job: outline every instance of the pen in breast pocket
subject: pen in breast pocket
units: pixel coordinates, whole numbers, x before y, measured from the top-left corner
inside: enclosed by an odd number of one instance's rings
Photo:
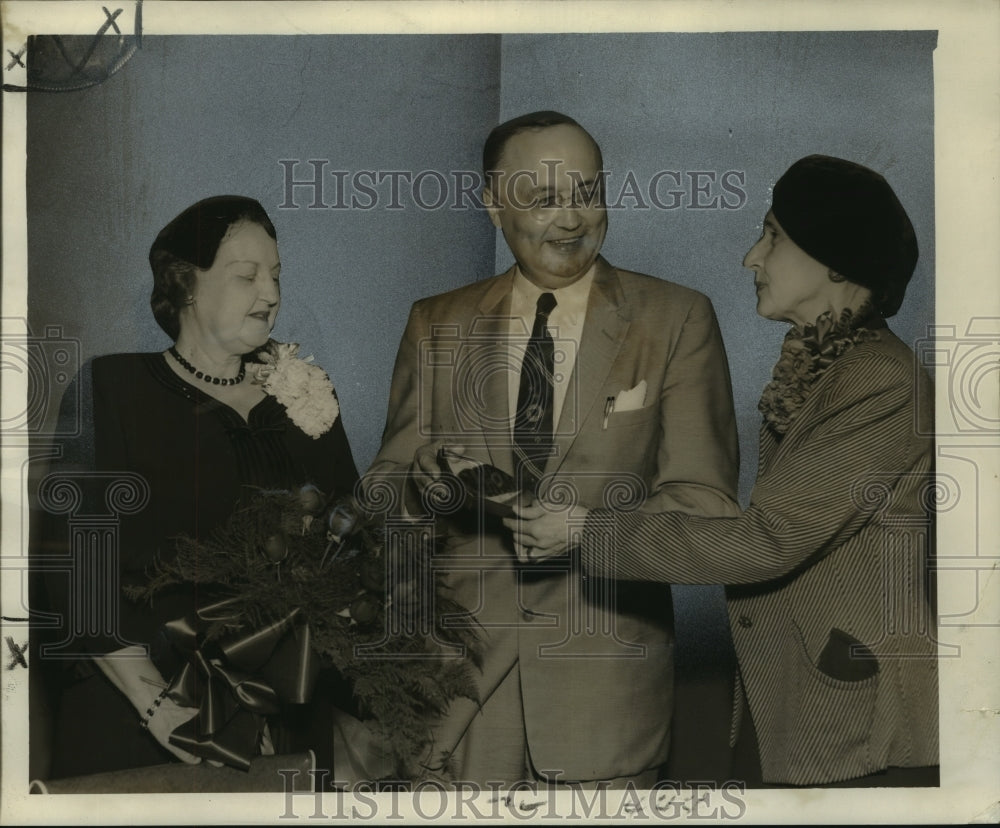
[[[614,412],[615,404],[615,397],[608,396],[606,400],[603,417],[602,430],[606,430],[607,428],[610,415]]]

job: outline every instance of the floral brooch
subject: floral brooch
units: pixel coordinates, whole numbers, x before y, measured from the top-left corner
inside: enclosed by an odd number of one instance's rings
[[[254,382],[261,384],[265,392],[271,395],[284,406],[292,422],[305,433],[314,439],[318,438],[332,427],[339,413],[339,405],[331,382],[323,369],[313,363],[313,357],[298,358],[299,345],[295,343],[281,343],[271,340],[254,355],[259,365],[254,367]]]

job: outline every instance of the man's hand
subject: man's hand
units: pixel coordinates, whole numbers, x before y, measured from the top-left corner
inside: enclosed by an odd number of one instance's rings
[[[562,508],[544,503],[535,503],[528,506],[513,505],[516,517],[503,519],[505,526],[511,530],[519,561],[523,563],[534,562],[568,553],[571,543],[571,526],[581,526],[587,514],[587,509],[577,506],[573,510],[573,521],[570,523],[570,507]]]
[[[433,491],[428,498],[426,490],[438,482],[445,473],[439,461],[439,453],[444,445],[460,454],[465,447],[447,444],[441,441],[434,441],[423,445],[416,451],[410,469],[410,479],[406,498],[406,509],[411,515],[424,514],[429,508],[433,513],[435,504]],[[439,494],[447,501],[451,498],[446,491]]]

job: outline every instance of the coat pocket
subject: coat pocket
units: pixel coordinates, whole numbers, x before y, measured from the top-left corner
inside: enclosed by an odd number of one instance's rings
[[[773,760],[783,768],[782,780],[798,784],[820,783],[862,775],[874,769],[870,750],[879,679],[877,661],[874,672],[867,666],[868,675],[858,679],[835,678],[812,662],[800,640],[797,645],[797,653],[787,677],[785,716],[776,720],[773,740],[760,733],[762,745],[769,740]],[[833,648],[838,654],[851,645],[835,635]],[[827,669],[840,670],[841,664],[832,665],[829,657],[823,661]]]
[[[877,659],[868,647],[849,634],[837,628],[832,628],[829,634],[828,640],[820,656],[817,666],[820,671],[831,678],[849,682],[862,681],[879,673],[879,665]]]

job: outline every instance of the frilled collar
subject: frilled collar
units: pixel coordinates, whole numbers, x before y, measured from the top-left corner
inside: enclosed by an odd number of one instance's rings
[[[855,311],[846,308],[835,322],[831,311],[824,312],[813,324],[797,325],[791,328],[785,336],[779,359],[772,371],[772,379],[765,387],[758,406],[768,427],[779,436],[786,433],[809,396],[816,381],[837,358],[857,344],[879,339],[878,330],[886,327],[885,320],[866,302]]]

